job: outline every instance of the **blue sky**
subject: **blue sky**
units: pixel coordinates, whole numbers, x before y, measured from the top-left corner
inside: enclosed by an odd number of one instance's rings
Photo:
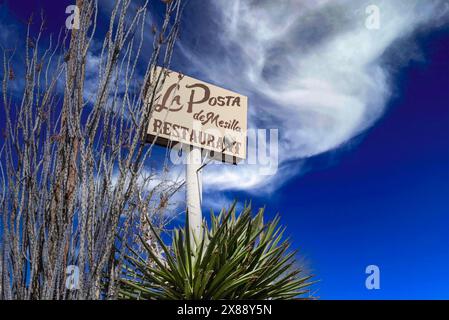
[[[308,174],[301,179],[293,181],[282,188],[275,205],[292,214],[285,218],[291,230],[295,229],[295,235],[319,276],[324,280],[320,285],[323,298],[448,298],[449,235],[448,231],[449,147],[449,86],[447,56],[441,53],[449,44],[448,32],[443,32],[433,39],[421,39],[420,43],[425,46],[428,63],[413,63],[401,71],[397,78],[403,80],[398,87],[400,97],[389,103],[389,110],[383,119],[363,137],[359,145],[338,158],[337,163]],[[380,266],[382,276],[380,292],[368,291],[363,286],[363,269],[368,263]],[[310,160],[326,163],[328,155]],[[287,209],[282,205],[288,202]],[[286,199],[295,198],[293,202]]]
[[[282,210],[284,221],[289,227],[295,242],[299,244],[316,273],[322,280],[319,285],[322,298],[407,299],[448,298],[449,236],[448,230],[449,220],[449,88],[448,65],[449,30],[445,29],[434,34],[416,37],[423,50],[425,62],[412,62],[395,75],[397,86],[396,96],[388,105],[388,112],[376,125],[361,137],[356,146],[343,153],[319,156],[311,159],[311,166],[317,169],[285,185],[271,201],[269,208]],[[369,264],[379,265],[381,272],[381,291],[369,291],[365,289],[363,269]]]
[[[214,166],[205,170],[204,208],[229,204],[235,197],[241,201],[252,199],[255,206],[266,206],[271,216],[279,212],[295,247],[299,247],[301,256],[319,280],[317,296],[327,299],[409,299],[449,298],[449,22],[447,1],[310,1],[286,0],[278,3],[262,0],[254,7],[254,1],[225,0],[215,1],[189,0],[187,4],[180,36],[173,62],[174,69],[249,96],[250,127],[279,129],[279,169],[275,176],[262,176],[254,166]],[[23,29],[22,24],[31,12],[44,7],[49,17],[49,31],[56,32],[65,22],[65,8],[71,1],[1,1],[0,24],[4,33],[0,40],[10,44]],[[381,290],[365,289],[365,267],[371,264],[379,265],[381,275]],[[368,30],[365,25],[367,4],[379,5],[381,21],[379,30]],[[100,22],[106,24],[109,5],[103,0]],[[163,8],[157,3],[151,17],[156,24]]]

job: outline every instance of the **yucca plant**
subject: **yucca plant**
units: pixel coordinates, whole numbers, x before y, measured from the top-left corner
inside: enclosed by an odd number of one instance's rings
[[[283,239],[284,228],[278,227],[279,217],[265,224],[263,220],[264,209],[260,209],[256,216],[252,217],[250,206],[246,206],[238,217],[234,205],[228,211],[222,210],[218,217],[211,213],[211,228],[203,223],[201,239],[196,239],[193,244],[187,216],[184,229],[174,229],[171,248],[167,247],[154,229],[153,231],[164,254],[163,258],[141,238],[147,257],[143,257],[131,249],[126,257],[127,263],[123,270],[119,295],[123,299],[276,299],[307,298],[308,288],[311,284],[311,276],[307,275],[296,265],[295,252],[289,252],[289,242]]]

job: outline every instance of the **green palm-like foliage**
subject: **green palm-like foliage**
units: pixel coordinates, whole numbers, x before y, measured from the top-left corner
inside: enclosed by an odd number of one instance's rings
[[[228,211],[222,210],[218,216],[211,214],[211,228],[203,223],[202,239],[195,239],[195,244],[191,244],[191,237],[187,220],[184,229],[174,231],[171,249],[167,247],[158,235],[157,239],[164,252],[164,259],[156,254],[153,249],[143,241],[149,260],[155,262],[153,267],[145,260],[135,253],[127,256],[127,265],[123,272],[121,282],[120,297],[127,299],[284,299],[304,296],[308,291],[311,276],[302,276],[302,271],[297,267],[294,257],[296,252],[289,252],[289,242],[283,239],[284,228],[278,227],[279,217],[264,225],[263,219],[264,209],[260,209],[253,219],[250,207],[245,207],[238,217],[235,212],[235,205]]]

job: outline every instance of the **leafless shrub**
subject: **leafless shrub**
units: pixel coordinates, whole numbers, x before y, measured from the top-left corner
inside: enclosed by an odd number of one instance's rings
[[[131,0],[117,0],[111,14],[108,32],[104,35],[98,60],[97,83],[93,95],[88,95],[86,74],[93,41],[99,40],[96,34],[98,5],[96,0],[77,0],[80,11],[80,29],[62,32],[56,41],[51,41],[44,51],[41,46],[45,24],[43,20],[39,33],[33,37],[29,25],[25,46],[24,79],[19,79],[13,61],[15,51],[3,48],[3,66],[2,99],[6,120],[0,152],[0,299],[82,299],[115,298],[117,281],[122,261],[120,249],[127,242],[132,244],[136,233],[144,234],[151,241],[146,222],[151,221],[162,229],[166,221],[164,213],[168,207],[167,196],[178,186],[163,175],[143,167],[151,155],[153,145],[145,144],[146,126],[150,118],[154,101],[164,77],[164,72],[156,72],[156,64],[168,68],[178,32],[182,0],[167,2],[164,20],[158,31],[145,24],[148,2],[136,9]],[[78,290],[68,290],[66,286],[66,268],[69,264],[77,266],[80,271]],[[142,49],[146,37],[155,32],[152,56],[145,57]],[[139,77],[140,60],[147,61]],[[20,97],[12,86],[21,88]],[[105,283],[101,280],[105,277],[109,280]]]

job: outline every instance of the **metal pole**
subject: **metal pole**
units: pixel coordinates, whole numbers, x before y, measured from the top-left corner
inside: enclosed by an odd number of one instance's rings
[[[196,147],[191,146],[187,148],[186,182],[186,196],[189,219],[189,226],[192,237],[191,238],[192,247],[195,247],[194,238],[200,241],[201,237],[202,211],[201,213],[202,191],[202,182],[200,169],[202,164],[201,149]]]

